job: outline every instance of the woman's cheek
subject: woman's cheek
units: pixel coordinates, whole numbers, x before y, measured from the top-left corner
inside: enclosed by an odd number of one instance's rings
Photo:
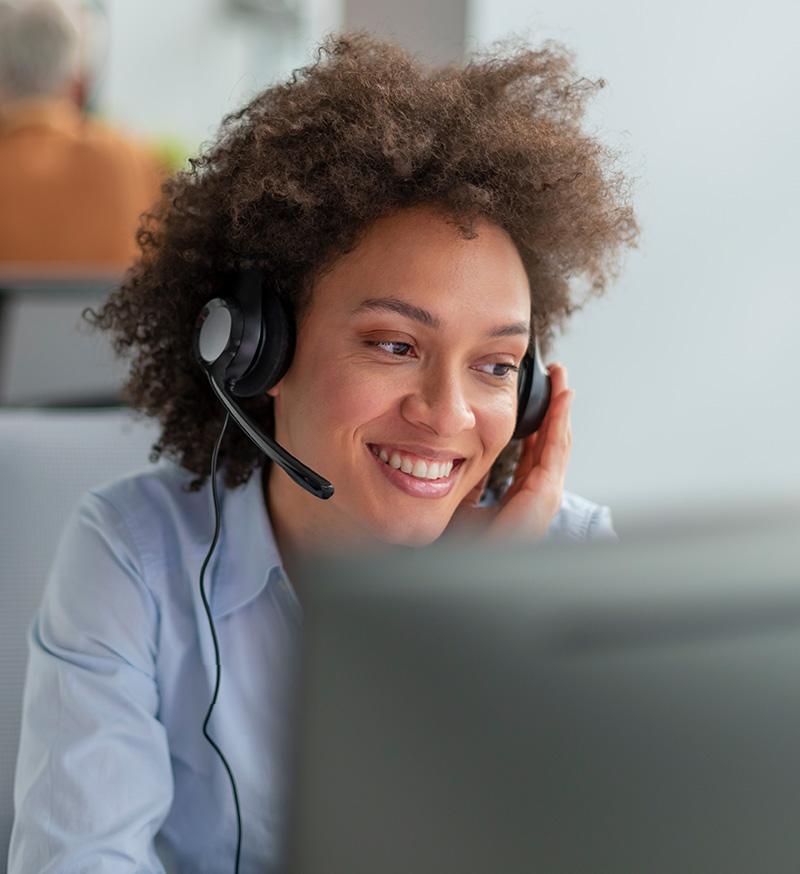
[[[389,386],[372,376],[357,372],[353,373],[343,368],[338,374],[331,374],[324,384],[322,395],[317,401],[327,410],[327,416],[334,426],[350,431],[354,430],[378,418],[391,409],[393,393]]]
[[[512,437],[516,422],[516,398],[505,392],[501,396],[498,391],[498,397],[490,400],[482,407],[476,417],[477,423],[486,450],[494,460]]]

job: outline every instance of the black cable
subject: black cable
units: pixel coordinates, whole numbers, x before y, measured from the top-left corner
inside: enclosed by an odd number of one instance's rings
[[[232,790],[236,814],[237,830],[236,848],[234,874],[238,874],[242,840],[242,828],[239,798],[235,780],[231,769],[220,748],[208,733],[207,726],[217,699],[221,680],[221,668],[218,642],[214,624],[204,586],[204,572],[217,543],[220,527],[220,514],[216,484],[216,470],[218,453],[230,416],[226,413],[222,428],[213,451],[211,469],[212,492],[215,514],[215,529],[211,545],[201,568],[200,579],[200,588],[201,596],[208,620],[214,646],[216,673],[214,692],[202,728],[203,734],[218,755],[228,775]]]

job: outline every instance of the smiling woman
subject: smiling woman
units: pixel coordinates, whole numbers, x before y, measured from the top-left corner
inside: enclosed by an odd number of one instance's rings
[[[414,205],[435,204],[466,240],[479,216],[503,229],[513,243],[531,293],[529,324],[545,355],[559,325],[582,305],[570,283],[578,278],[598,296],[616,273],[623,249],[634,245],[639,230],[628,198],[630,185],[609,148],[580,129],[586,100],[605,84],[578,76],[569,50],[552,42],[537,51],[520,44],[475,57],[466,67],[428,68],[403,50],[360,33],[333,38],[320,48],[316,63],[295,72],[290,82],[269,88],[224,121],[217,142],[166,184],[163,199],[139,231],[142,254],[123,286],[98,313],[86,313],[91,323],[112,332],[118,352],[134,355],[127,394],[133,406],[160,420],[163,427],[153,458],[165,453],[196,474],[193,487],[200,488],[210,470],[211,450],[225,417],[202,372],[187,359],[196,314],[209,299],[224,294],[237,270],[256,267],[289,304],[299,323],[323,274],[383,216]],[[244,484],[265,457],[238,428],[227,431],[219,454],[228,486]],[[274,429],[272,399],[263,395],[242,403],[268,433]],[[521,446],[510,445],[490,484],[496,488],[509,476]],[[363,299],[376,296],[364,277],[359,287]],[[415,251],[405,251],[411,270]],[[483,288],[497,287],[494,276]]]
[[[513,241],[502,228],[484,219],[476,220],[472,236],[466,239],[445,213],[432,206],[400,208],[375,221],[360,237],[357,247],[339,258],[317,279],[311,301],[298,328],[296,351],[287,375],[267,392],[275,400],[275,438],[313,467],[318,466],[337,486],[329,506],[300,491],[282,472],[272,471],[266,484],[270,511],[283,556],[301,553],[303,543],[380,541],[412,545],[428,544],[442,534],[461,503],[487,473],[514,431],[517,400],[516,379],[509,378],[528,350],[532,301],[527,275]],[[460,460],[445,478],[428,479],[429,462]],[[375,465],[365,453],[372,446],[384,447],[387,462]],[[418,507],[419,497],[437,498]]]
[[[451,533],[535,541],[558,532],[578,541],[613,535],[608,509],[563,491],[571,438],[566,367],[549,365],[550,405],[535,431],[516,429],[536,341],[545,352],[559,324],[579,306],[569,282],[582,274],[595,294],[604,291],[622,249],[634,243],[637,226],[611,153],[580,130],[583,101],[596,86],[575,76],[568,53],[557,46],[492,53],[461,68],[430,69],[391,45],[356,34],[329,40],[313,63],[225,120],[216,144],[165,185],[161,202],[139,231],[140,254],[121,287],[89,321],[112,332],[117,352],[133,356],[127,391],[132,406],[162,423],[151,460],[163,463],[90,491],[70,518],[30,639],[30,657],[16,785],[16,815],[10,851],[10,873],[86,870],[160,872],[156,835],[185,871],[280,871],[285,830],[290,716],[301,634],[302,596],[293,586],[295,560],[311,547],[383,542],[419,547]],[[211,361],[229,353],[258,359],[273,353],[282,359],[241,403],[243,429],[227,426],[233,404],[209,377]],[[266,464],[255,429],[333,481],[336,490],[318,495],[298,486],[280,457]],[[244,332],[249,310],[235,308],[245,276],[261,335]],[[213,313],[221,313],[225,342],[198,343]],[[478,500],[494,484],[499,501]],[[255,373],[246,368],[235,378],[246,383]]]

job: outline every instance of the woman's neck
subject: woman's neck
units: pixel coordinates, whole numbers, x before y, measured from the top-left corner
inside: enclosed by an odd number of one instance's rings
[[[301,559],[307,557],[309,553],[326,549],[335,550],[375,542],[366,532],[360,531],[348,520],[342,518],[333,502],[335,498],[323,502],[307,492],[289,478],[287,474],[273,463],[265,465],[262,472],[262,486],[265,503],[276,543],[284,569],[293,586],[297,576],[296,569]]]

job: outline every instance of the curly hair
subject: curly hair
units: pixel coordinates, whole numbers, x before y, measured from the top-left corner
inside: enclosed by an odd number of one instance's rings
[[[628,198],[631,183],[615,166],[617,155],[580,129],[586,98],[606,83],[575,77],[572,51],[549,40],[536,51],[517,41],[506,41],[460,65],[430,67],[397,46],[360,32],[329,37],[318,49],[312,64],[294,71],[288,81],[265,89],[242,109],[224,117],[217,139],[163,186],[161,200],[142,219],[137,235],[140,255],[99,311],[84,310],[84,318],[96,328],[111,330],[115,353],[133,359],[122,396],[139,413],[157,418],[163,427],[149,457],[154,463],[164,453],[198,476],[188,487],[199,490],[210,472],[211,456],[225,413],[190,351],[194,320],[208,299],[222,295],[235,271],[256,266],[286,299],[299,326],[310,304],[315,280],[342,254],[352,250],[372,221],[394,210],[425,204],[440,207],[465,238],[475,237],[474,222],[482,217],[504,228],[517,246],[532,289],[532,328],[545,355],[558,327],[592,295],[599,295],[618,274],[622,246],[635,246],[639,228]],[[269,462],[238,428],[228,429],[218,454],[229,489],[247,482],[254,469]],[[493,489],[509,481],[522,446],[513,439],[496,460],[488,486]],[[266,395],[241,402],[268,433],[274,434],[272,399]],[[577,276],[589,281],[581,300],[569,284]]]

